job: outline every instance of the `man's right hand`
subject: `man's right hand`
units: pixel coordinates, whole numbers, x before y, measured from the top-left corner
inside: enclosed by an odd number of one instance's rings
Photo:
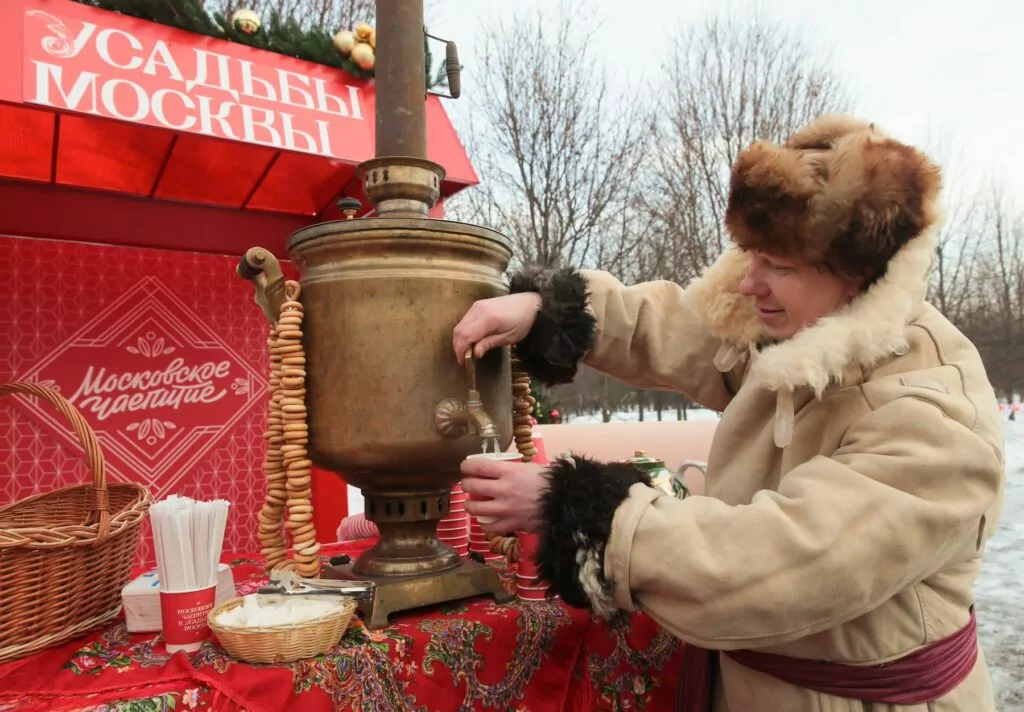
[[[540,294],[531,291],[477,301],[453,330],[453,344],[456,357],[461,365],[464,361],[466,352],[472,347],[474,357],[479,358],[492,348],[520,343],[529,332],[542,305]]]

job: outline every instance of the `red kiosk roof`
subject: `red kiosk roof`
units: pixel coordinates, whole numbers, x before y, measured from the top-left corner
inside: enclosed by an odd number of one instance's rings
[[[335,202],[341,196],[364,197],[354,172],[357,163],[374,156],[374,83],[358,80],[338,70],[62,0],[3,0],[0,4],[0,65],[9,69],[0,74],[0,233],[234,253],[258,243],[282,253],[286,235],[306,224],[339,217]],[[446,167],[443,198],[479,181],[438,96],[427,96],[428,157]]]

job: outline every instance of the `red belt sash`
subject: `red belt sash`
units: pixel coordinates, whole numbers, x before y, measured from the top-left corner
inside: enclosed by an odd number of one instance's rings
[[[973,669],[978,655],[976,618],[973,608],[968,623],[959,631],[895,661],[869,666],[854,666],[834,662],[810,660],[748,650],[730,651],[723,653],[745,667],[769,675],[792,685],[839,697],[882,704],[903,705],[925,704],[943,697],[963,682]],[[711,652],[688,644],[685,650],[675,707],[678,712],[708,712],[711,708],[713,660]]]

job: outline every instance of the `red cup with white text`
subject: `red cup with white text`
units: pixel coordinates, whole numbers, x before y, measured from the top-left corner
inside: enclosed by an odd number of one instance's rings
[[[189,652],[198,651],[206,639],[210,637],[211,631],[208,625],[208,615],[215,605],[217,586],[213,585],[205,588],[187,591],[175,592],[160,591],[160,603],[163,639],[167,651],[171,653],[180,651]]]

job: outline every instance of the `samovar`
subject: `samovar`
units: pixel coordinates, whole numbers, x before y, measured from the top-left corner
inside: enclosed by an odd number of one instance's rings
[[[318,468],[336,472],[363,492],[366,515],[380,530],[379,542],[350,563],[325,569],[324,577],[373,580],[376,592],[363,607],[370,627],[386,626],[389,613],[488,593],[502,602],[511,599],[493,568],[461,557],[437,538],[437,523],[449,513],[449,493],[460,478],[461,460],[489,445],[504,450],[513,439],[510,350],[497,349],[460,367],[452,351],[452,329],[475,301],[508,293],[502,278],[512,254],[508,240],[495,230],[427,216],[439,197],[444,168],[427,160],[422,0],[377,0],[378,58],[376,72],[376,157],[357,166],[357,173],[376,216],[315,224],[295,232],[287,239],[287,252],[300,276],[309,457]],[[280,266],[269,251],[256,246],[244,255],[237,271],[256,285],[256,300],[274,323],[286,298]]]

